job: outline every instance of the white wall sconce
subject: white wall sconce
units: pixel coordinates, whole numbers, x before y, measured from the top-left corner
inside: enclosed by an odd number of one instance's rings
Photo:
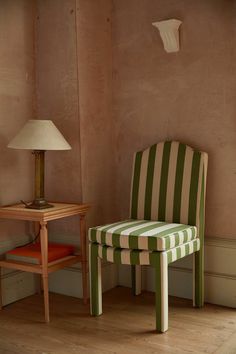
[[[175,52],[179,51],[179,26],[181,25],[182,21],[175,19],[168,19],[170,20],[166,20],[152,23],[153,26],[158,28],[160,33],[160,35],[164,45],[164,48],[168,53]]]

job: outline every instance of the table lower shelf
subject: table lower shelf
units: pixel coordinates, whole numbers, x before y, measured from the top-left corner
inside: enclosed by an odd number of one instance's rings
[[[40,274],[43,274],[42,265],[35,264],[24,262],[8,260],[1,260],[0,263],[0,267],[4,267],[5,268],[21,270],[22,271]],[[51,273],[58,270],[68,266],[70,266],[74,264],[82,261],[82,256],[80,255],[71,255],[73,256],[68,256],[49,263],[48,264],[48,273]]]

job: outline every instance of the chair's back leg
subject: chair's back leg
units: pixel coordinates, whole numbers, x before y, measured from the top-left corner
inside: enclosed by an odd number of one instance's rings
[[[101,260],[98,256],[98,245],[95,243],[89,243],[89,267],[90,289],[90,309],[91,315],[97,316],[102,314],[102,292],[101,271]]]
[[[168,267],[167,254],[164,252],[157,252],[156,254],[156,258],[157,258],[155,270],[156,276],[156,328],[158,332],[164,332],[168,330]]]
[[[198,307],[203,307],[204,305],[204,248],[202,244],[200,250],[194,253],[193,256],[193,262],[194,260],[193,269],[193,306]]]
[[[142,286],[141,281],[142,283],[141,272],[141,265],[131,265],[131,271],[132,287],[132,291],[133,295],[140,295],[142,290]]]

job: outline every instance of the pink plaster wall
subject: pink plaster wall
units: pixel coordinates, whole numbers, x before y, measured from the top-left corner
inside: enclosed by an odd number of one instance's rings
[[[48,200],[70,202],[81,202],[82,198],[81,187],[80,137],[78,95],[77,59],[76,48],[75,0],[49,0],[51,1],[38,0],[37,5],[36,28],[36,81],[37,103],[37,117],[40,119],[51,119],[61,132],[72,147],[72,150],[64,151],[52,151],[46,153],[45,195]],[[62,234],[65,232],[71,234],[78,232],[78,217],[64,219],[50,223],[50,232]]]
[[[111,37],[111,0],[94,1],[90,0],[53,0],[47,1],[37,0],[36,46],[36,78],[37,100],[37,116],[41,119],[52,119],[72,146],[72,150],[64,152],[47,152],[46,174],[46,195],[48,199],[61,201],[82,202],[88,202],[93,205],[88,217],[88,224],[95,224],[110,221],[114,212],[113,203],[114,196],[113,161],[111,96],[112,98],[112,77],[111,56],[112,52]],[[61,233],[65,231],[74,232],[78,227],[76,219],[67,221],[63,220],[55,222],[50,231]]]
[[[35,117],[34,100],[34,85],[35,81],[34,72],[34,2],[27,0],[0,1],[0,100],[0,148],[1,152],[0,157],[0,165],[1,169],[0,178],[0,204],[2,205],[17,202],[21,199],[27,200],[32,198],[33,193],[33,171],[34,161],[30,152],[10,149],[7,148],[7,144],[24,124],[27,120]],[[24,223],[20,222],[12,222],[0,220],[1,234],[0,232],[1,246],[5,247],[11,240],[13,247],[15,238],[27,230]]]
[[[117,175],[117,197],[120,217],[127,217],[131,172],[132,157],[134,152],[161,140],[170,139],[180,140],[209,153],[209,166],[207,199],[206,232],[208,236],[236,238],[236,220],[234,216],[236,209],[236,48],[235,44],[236,26],[236,5],[234,1],[215,0],[181,1],[115,0],[113,16],[113,105]],[[152,22],[170,18],[177,18],[183,21],[181,28],[181,48],[179,53],[169,55],[165,52],[157,29],[152,26]]]
[[[115,176],[114,172],[115,162],[115,148],[113,140],[112,109],[111,103],[112,97],[112,49],[111,24],[112,2],[109,0],[77,0],[77,39],[78,61],[79,100],[80,114],[81,150],[81,163],[83,200],[92,203],[92,207],[89,219],[89,223],[95,225],[100,223],[109,222],[113,220],[115,216],[116,198],[115,200]]]
[[[61,0],[63,1],[52,0],[48,1],[38,0],[37,3],[36,38],[36,81],[37,103],[37,117],[40,119],[51,119],[62,133],[72,147],[71,151],[47,152],[46,160],[46,190],[47,198],[59,201],[61,200],[75,202],[80,201],[81,197],[80,154],[80,142],[78,100],[78,92],[76,50],[75,9],[75,0]]]

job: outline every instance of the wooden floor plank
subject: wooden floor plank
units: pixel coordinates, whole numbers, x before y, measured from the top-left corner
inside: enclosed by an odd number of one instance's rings
[[[19,301],[4,308],[0,313],[0,354],[95,354],[152,354],[156,353],[167,354],[236,354],[236,310],[207,304],[203,309],[193,309],[191,301],[175,298],[170,298],[169,315],[169,331],[164,334],[158,334],[154,331],[155,323],[154,294],[146,293],[136,297],[132,296],[130,289],[118,287],[104,294],[103,299],[104,314],[96,318],[89,316],[89,306],[83,304],[81,300],[57,294],[50,294],[51,323],[47,324],[43,323],[43,305],[42,296],[36,295]]]

